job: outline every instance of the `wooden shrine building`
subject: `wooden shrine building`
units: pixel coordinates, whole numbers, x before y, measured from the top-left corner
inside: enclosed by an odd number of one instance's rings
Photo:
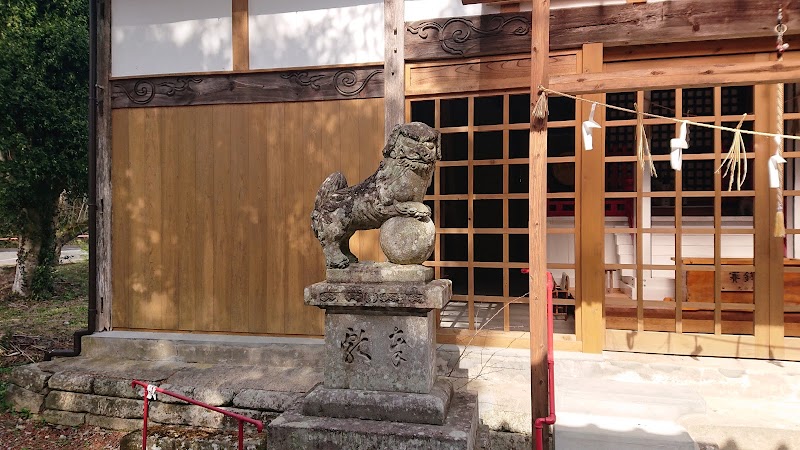
[[[385,110],[442,130],[442,158],[426,197],[437,226],[436,249],[428,264],[454,283],[454,301],[439,313],[439,342],[524,348],[529,342],[529,244],[531,91],[531,1],[409,0],[397,21],[397,39],[378,0],[100,0],[99,119],[98,325],[100,329],[322,336],[322,311],[303,305],[303,287],[324,278],[323,257],[308,223],[317,187],[330,172],[341,171],[352,185],[376,169],[384,139]],[[800,143],[784,140],[783,198],[786,238],[774,237],[777,190],[769,188],[768,159],[776,152],[776,141],[765,136],[743,135],[749,170],[741,190],[728,190],[730,176],[719,170],[734,134],[713,128],[691,127],[681,172],[670,168],[670,142],[680,127],[673,119],[735,127],[775,134],[780,109],[785,135],[800,133],[800,63],[792,37],[800,32],[800,8],[792,3],[783,11],[790,50],[777,62],[775,30],[778,0],[679,0],[663,1],[551,0],[549,84],[550,90],[663,117],[643,118],[657,176],[638,166],[636,114],[599,106],[593,150],[585,152],[580,124],[589,117],[591,104],[556,95],[549,96],[546,225],[547,269],[556,277],[556,349],[595,352],[602,350],[800,360]],[[376,231],[356,234],[350,247],[361,259],[382,259]],[[777,83],[784,83],[784,103],[777,102]]]

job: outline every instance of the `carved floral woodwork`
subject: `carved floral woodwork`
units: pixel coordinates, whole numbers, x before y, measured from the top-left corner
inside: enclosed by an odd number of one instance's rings
[[[357,68],[313,69],[298,71],[232,73],[214,73],[185,76],[160,76],[116,79],[111,81],[112,108],[197,105],[326,100],[356,98],[377,98],[383,96],[383,69],[378,66],[366,66]]]

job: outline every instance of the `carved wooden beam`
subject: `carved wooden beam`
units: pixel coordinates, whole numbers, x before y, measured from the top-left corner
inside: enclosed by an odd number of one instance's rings
[[[210,104],[230,104],[305,101],[362,98],[378,98],[384,96],[383,66],[363,66],[362,67],[313,69],[274,72],[226,73],[146,77],[116,79],[111,81],[112,93],[112,108],[167,106],[180,106]]]
[[[550,50],[579,48],[586,42],[602,43],[606,47],[774,36],[777,8],[775,0],[674,0],[664,2],[626,4],[550,10]],[[530,12],[448,18],[406,23],[406,60],[440,59],[529,52],[531,23]],[[800,2],[784,2],[784,22],[788,25],[788,35],[800,34]]]

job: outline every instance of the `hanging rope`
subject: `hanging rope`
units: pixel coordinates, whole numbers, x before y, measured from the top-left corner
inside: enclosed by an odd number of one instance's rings
[[[777,164],[778,168],[778,187],[776,191],[776,208],[774,234],[775,237],[784,238],[786,233],[784,221],[783,202],[783,164]],[[782,22],[783,18],[782,7],[778,11],[777,24],[775,29],[777,36],[776,48],[778,61],[782,61],[784,52],[788,49],[789,45],[784,42],[784,35],[787,30],[787,26]],[[784,83],[778,83],[777,88],[776,101],[777,105],[776,122],[776,133],[783,136],[784,128]],[[784,141],[782,137],[777,137],[776,140],[777,147],[776,154],[782,158]]]
[[[740,190],[747,175],[747,167],[746,151],[741,133],[741,127],[747,115],[746,112],[737,126],[731,146],[720,166],[714,173],[719,173],[724,166],[725,170],[723,177],[730,175],[728,190],[731,191],[734,183],[734,177],[736,180],[737,191]]]
[[[786,233],[785,229],[783,206],[783,164],[778,164],[778,169],[779,185],[776,191],[776,209],[775,220],[774,237],[784,238]],[[777,83],[777,97],[776,132],[783,135],[784,127],[783,115],[784,113],[784,83]],[[782,157],[783,153],[783,138],[776,138],[777,150],[777,155]]]
[[[637,112],[637,159],[642,170],[645,169],[646,162],[651,176],[657,177],[657,173],[653,161],[650,147],[643,122],[643,117],[637,104],[633,104]]]
[[[539,120],[543,120],[547,117],[549,112],[548,110],[547,91],[543,88],[541,88],[539,97],[535,105],[532,110],[532,115],[535,119]]]
[[[690,126],[721,130],[734,133],[738,131],[742,134],[757,136],[761,136],[773,138],[778,137],[785,139],[800,141],[800,136],[788,135],[764,132],[753,131],[745,129],[739,130],[729,127],[706,123],[689,121],[689,120],[663,116],[655,114],[642,112],[643,117],[658,119],[678,123],[686,123]],[[590,103],[596,103],[600,106],[636,115],[638,112],[634,110],[604,103],[589,100],[541,86],[539,86],[540,90],[551,95],[561,96],[575,100]]]

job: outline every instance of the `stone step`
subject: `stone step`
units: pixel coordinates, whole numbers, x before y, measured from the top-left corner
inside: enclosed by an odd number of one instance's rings
[[[10,378],[8,401],[17,409],[24,408],[34,414],[40,414],[50,422],[73,426],[86,423],[116,429],[128,430],[140,427],[143,414],[142,388],[131,388],[131,379],[138,379],[215,406],[266,422],[276,416],[323,379],[320,371],[312,367],[252,366],[236,366],[147,361],[115,360],[104,358],[65,358],[14,368]],[[157,400],[150,403],[150,421],[162,424],[198,426],[209,428],[224,428],[236,425],[218,413],[187,404],[165,394],[157,394]]]
[[[765,396],[778,396],[792,400],[800,400],[800,362],[745,360],[729,358],[670,356],[611,352],[600,355],[556,351],[554,355],[556,383],[575,378],[585,378],[620,381],[635,383],[653,383],[691,386],[712,391],[724,389],[743,395],[761,398]],[[528,376],[529,366],[529,350],[486,348],[465,348],[452,345],[439,345],[438,350],[440,361],[440,375],[452,370],[456,376],[502,379],[509,377]]]
[[[82,338],[82,355],[92,358],[113,358],[135,360],[164,361],[184,363],[247,365],[264,366],[307,366],[321,360],[324,352],[322,339],[206,334],[111,331],[92,334]]]
[[[558,413],[580,414],[589,417],[627,418],[638,417],[661,422],[676,422],[682,417],[689,414],[702,414],[706,412],[706,405],[704,400],[694,389],[682,386],[668,385],[659,386],[658,390],[654,391],[653,386],[646,384],[582,378],[561,379],[561,389],[556,389],[556,404]]]
[[[688,432],[680,426],[670,421],[646,420],[636,420],[628,418],[578,414],[560,414],[555,425],[555,450],[654,450],[694,450],[698,448],[695,442]]]
[[[705,357],[689,358],[680,356],[635,354],[608,352],[604,355],[593,355],[568,352],[555,352],[555,369],[557,381],[562,378],[594,378],[647,383],[652,382],[696,386],[707,390],[728,389],[733,393],[749,397],[780,395],[792,400],[800,400],[800,363],[744,360]],[[321,370],[325,343],[322,339],[296,338],[112,331],[94,334],[83,338],[84,348],[82,355],[95,359],[107,358],[154,361],[153,367],[157,369],[166,365],[187,363],[284,367],[309,367]],[[513,374],[515,379],[529,376],[529,354],[528,350],[469,347],[440,344],[437,349],[439,375],[476,376],[502,378]]]

